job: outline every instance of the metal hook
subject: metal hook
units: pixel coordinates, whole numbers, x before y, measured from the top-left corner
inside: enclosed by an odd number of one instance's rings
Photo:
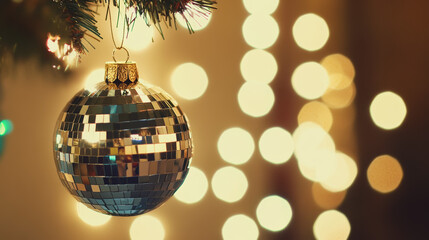
[[[125,63],[127,63],[129,59],[129,52],[126,48],[122,47],[118,48],[115,48],[113,51],[112,55],[113,59],[115,62],[116,63],[117,61],[115,57],[116,50],[122,50],[122,49],[126,51],[127,55],[127,57],[125,61]]]

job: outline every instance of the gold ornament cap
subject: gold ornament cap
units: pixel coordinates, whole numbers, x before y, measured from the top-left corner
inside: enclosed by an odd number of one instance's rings
[[[109,86],[109,88],[114,89],[126,89],[133,86],[137,84],[139,76],[138,75],[137,67],[135,62],[105,62],[105,81]]]

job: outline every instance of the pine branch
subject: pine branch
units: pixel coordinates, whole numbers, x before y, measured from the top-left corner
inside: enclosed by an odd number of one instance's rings
[[[101,2],[101,0],[58,0],[57,5],[61,13],[61,18],[63,18],[67,26],[67,30],[70,34],[71,41],[74,49],[80,53],[84,53],[84,51],[88,49],[82,44],[82,39],[85,38],[85,35],[90,35],[86,32],[88,31],[96,36],[90,36],[96,40],[102,39],[97,27],[95,17],[96,12],[90,8],[95,6]]]
[[[207,15],[211,13],[215,8],[216,1],[208,0],[57,0],[62,16],[66,23],[72,39],[73,47],[80,53],[84,53],[86,48],[81,41],[89,32],[93,34],[92,38],[98,40],[102,38],[96,26],[97,22],[93,16],[97,13],[91,7],[107,4],[109,9],[111,3],[116,8],[120,9],[121,2],[127,8],[135,8],[139,15],[144,18],[145,22],[149,25],[153,24],[158,30],[164,39],[162,25],[177,28],[176,23],[176,14],[182,15],[187,23],[189,32],[193,33],[192,27],[184,14],[191,6],[199,13]]]

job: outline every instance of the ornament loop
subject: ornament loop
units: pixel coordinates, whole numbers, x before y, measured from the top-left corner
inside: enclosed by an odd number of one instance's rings
[[[113,51],[112,56],[115,63],[117,62],[117,61],[115,57],[116,50],[125,50],[127,55],[127,57],[125,61],[125,63],[127,63],[129,59],[130,55],[128,50],[126,48],[122,47],[118,48],[115,48]]]

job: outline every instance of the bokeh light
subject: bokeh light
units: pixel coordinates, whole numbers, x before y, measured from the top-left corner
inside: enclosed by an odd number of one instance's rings
[[[132,222],[132,223],[129,231],[131,239],[132,240],[163,240],[165,237],[165,230],[163,225],[161,221],[155,217],[150,215],[142,215],[138,217]]]
[[[261,226],[266,229],[270,231],[276,231],[274,232],[280,231],[287,227],[291,220],[293,215],[291,206],[287,200],[279,196],[275,195],[271,195],[262,199],[260,203],[258,204],[256,212],[257,218]]]
[[[314,62],[305,62],[298,66],[294,71],[292,75],[292,84],[293,88],[298,95],[306,99],[311,100],[316,99],[322,96],[329,87],[329,77],[327,72],[323,66],[318,63]]]
[[[355,75],[355,69],[353,64],[350,59],[345,56],[341,54],[331,54],[326,57],[321,61],[321,65],[326,69],[329,75],[330,79],[330,83],[329,88],[331,89],[340,90],[345,88],[349,86],[353,82]]]
[[[88,90],[88,91],[92,92],[96,91],[96,85],[100,83],[105,81],[105,69],[103,68],[99,68],[94,70],[85,78],[84,87],[84,89]]]
[[[333,192],[338,192],[343,191],[350,187],[354,181],[357,175],[358,170],[357,166],[355,162],[352,158],[345,154],[338,151],[335,155],[335,167],[331,175],[326,179],[321,182],[322,186],[327,190]]]
[[[265,160],[271,163],[276,164],[281,164],[287,162],[290,158],[293,153],[294,149],[294,142],[292,137],[290,133],[284,129],[280,127],[273,127],[266,130],[261,136],[259,140],[259,149],[262,156]]]
[[[243,78],[247,81],[263,82],[267,84],[271,82],[277,74],[278,68],[277,62],[273,55],[266,51],[258,49],[253,49],[246,53],[241,61],[240,67]]]
[[[350,223],[346,216],[342,213],[336,210],[329,210],[320,214],[317,218],[313,226],[313,231],[314,235],[317,240],[344,240],[348,239],[351,229]]]
[[[201,11],[199,7],[194,4],[188,2],[187,6],[187,10],[183,12],[183,16],[180,12],[175,14],[176,19],[180,26],[181,26],[187,30],[189,26],[193,31],[199,31],[207,27],[210,22],[212,16],[211,12]],[[187,21],[185,19],[186,17]]]
[[[222,228],[222,235],[224,240],[254,240],[258,239],[259,235],[259,231],[257,226],[254,220],[247,216],[242,214],[238,214],[230,217],[227,219]]]
[[[223,201],[230,203],[236,202],[240,200],[245,194],[248,188],[248,181],[244,173],[240,170],[234,167],[228,166],[229,167],[224,167],[216,171],[212,179],[211,185],[214,193],[217,198]]]
[[[274,92],[269,85],[263,83],[257,82],[245,82],[240,89],[238,93],[238,102],[241,109],[244,113],[250,116],[255,117],[260,117],[264,116],[270,112],[274,104],[275,100]]]
[[[137,16],[134,21],[130,24],[129,32],[125,26],[124,45],[127,49],[132,51],[139,52],[145,49],[152,43],[154,35],[154,26],[148,26],[142,16]],[[116,38],[118,42],[122,39],[123,33],[124,28],[123,27],[124,22],[120,20],[120,23],[116,29]],[[120,16],[121,19],[124,19],[124,16]],[[135,15],[133,11],[133,19]],[[150,22],[150,18],[146,21]]]
[[[100,226],[106,224],[111,218],[111,216],[100,213],[93,210],[87,207],[83,204],[79,202],[76,202],[76,207],[79,218],[87,224],[93,226]]]
[[[253,154],[255,148],[255,144],[253,138],[248,131],[237,127],[233,127],[235,128],[230,128],[224,131],[219,138],[217,145],[219,153],[223,160],[229,163],[237,165],[243,164],[247,162]]]
[[[351,104],[354,100],[356,93],[356,88],[354,82],[344,89],[336,90],[329,89],[322,97],[323,102],[327,104],[330,108],[335,109],[339,109],[347,107],[351,105]]]
[[[0,122],[0,136],[2,136],[7,135],[13,131],[13,123],[9,120],[5,119]]]
[[[329,177],[333,172],[335,168],[335,144],[331,136],[319,125],[311,122],[305,122],[300,124],[293,134],[293,138],[295,143],[295,155],[298,161],[298,166],[302,175],[309,180],[319,182]]]
[[[328,132],[331,128],[333,123],[333,118],[331,110],[323,103],[317,101],[313,101],[304,105],[301,109],[298,115],[298,124],[301,124],[305,122],[313,122],[317,124],[323,128],[324,130]]]
[[[294,23],[292,31],[294,39],[298,46],[308,51],[315,51],[321,49],[325,45],[328,40],[329,36],[329,28],[325,20],[321,17],[317,15],[312,13],[301,15]]]
[[[190,100],[196,99],[202,96],[205,92],[207,88],[208,84],[208,77],[204,69],[200,66],[194,63],[185,63],[178,66],[173,72],[171,76],[171,83],[174,91],[181,97],[185,99]]]
[[[184,203],[191,204],[196,203],[202,200],[206,193],[208,189],[208,181],[206,176],[203,171],[195,167],[190,167],[188,174],[183,184],[175,194],[175,198],[180,201]]]
[[[246,10],[251,14],[272,14],[277,8],[279,4],[279,0],[263,0],[265,1],[257,0],[243,0],[244,5]]]
[[[333,209],[339,207],[342,202],[344,201],[347,191],[335,192],[328,191],[318,183],[313,183],[312,188],[312,192],[313,198],[316,204],[320,207],[324,209]]]
[[[262,49],[268,48],[272,46],[276,41],[280,32],[278,24],[274,18],[269,15],[259,14],[253,14],[248,16],[243,25],[242,30],[244,38],[247,44],[255,48]]]
[[[387,155],[381,155],[373,160],[369,166],[367,172],[367,176],[370,186],[375,190],[382,193],[388,193],[393,191],[398,188],[403,178],[403,171],[401,166],[397,159],[391,156]]]
[[[407,111],[406,105],[404,101],[400,96],[395,93],[388,91],[379,94],[374,98],[370,106],[370,111],[371,117],[374,123],[379,127],[383,129],[389,130],[394,129],[400,126],[406,117]]]

